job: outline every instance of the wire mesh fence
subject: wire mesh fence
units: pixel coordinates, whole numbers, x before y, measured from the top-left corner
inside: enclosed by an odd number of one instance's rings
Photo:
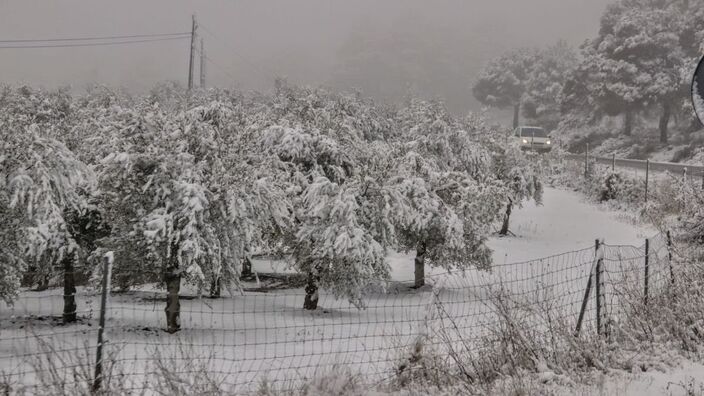
[[[412,289],[413,282],[390,282],[383,287],[370,287],[365,293],[366,308],[361,309],[326,292],[320,292],[319,309],[312,311],[302,309],[305,292],[300,288],[287,288],[275,283],[263,288],[257,281],[245,282],[241,293],[214,299],[199,297],[195,291],[183,290],[179,298],[181,330],[173,335],[165,331],[166,319],[164,311],[167,293],[153,285],[111,293],[106,311],[104,361],[109,362],[105,375],[115,375],[130,387],[142,391],[158,385],[153,378],[167,371],[172,375],[185,376],[204,371],[218,380],[219,384],[240,393],[254,392],[265,378],[271,388],[294,388],[336,366],[346,366],[373,384],[389,380],[401,372],[411,359],[419,341],[447,356],[459,350],[475,355],[506,341],[506,326],[517,326],[536,339],[547,338],[557,326],[574,329],[577,337],[592,336],[622,319],[635,304],[647,304],[647,297],[662,293],[677,277],[667,236],[658,234],[641,247],[604,244],[526,262],[494,265],[490,271],[471,269],[427,275],[425,288]],[[63,324],[64,294],[60,284],[50,282],[44,291],[24,290],[12,306],[1,305],[0,314],[0,365],[6,385],[27,389],[50,381],[64,387],[78,382],[87,389],[92,385],[99,326],[101,289],[83,286],[76,289],[76,322]]]

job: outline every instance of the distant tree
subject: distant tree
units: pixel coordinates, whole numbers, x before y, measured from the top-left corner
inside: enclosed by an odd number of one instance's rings
[[[578,55],[565,41],[560,41],[554,45],[538,51],[526,84],[526,89],[522,100],[523,104],[523,117],[533,120],[535,125],[550,129],[554,129],[560,121],[562,97],[564,85],[570,74],[578,64]]]
[[[638,79],[639,73],[636,66],[628,64],[627,62],[609,59],[603,54],[597,51],[593,44],[589,43],[582,48],[583,60],[565,84],[562,112],[581,112],[589,114],[591,118],[600,118],[604,115],[615,116],[624,115],[623,134],[627,136],[631,135],[636,114],[646,105],[646,99],[643,88]]]
[[[592,106],[596,112],[609,115],[624,114],[624,135],[630,135],[635,114],[653,106],[659,106],[662,110],[659,123],[660,141],[666,144],[668,140],[668,126],[672,111],[684,98],[689,78],[683,70],[687,61],[680,39],[681,9],[665,1],[635,0],[623,0],[608,6],[602,18],[598,36],[585,44],[582,49],[583,60],[566,85],[566,103],[574,108],[580,106]]]
[[[536,51],[531,49],[520,49],[502,55],[490,61],[480,74],[472,89],[474,97],[484,105],[500,108],[513,108],[513,127],[518,127],[521,107],[523,97],[526,92],[528,82],[536,60]]]

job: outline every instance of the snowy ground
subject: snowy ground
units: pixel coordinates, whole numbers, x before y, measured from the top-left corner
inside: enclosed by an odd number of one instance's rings
[[[596,384],[590,385],[579,385],[575,387],[558,387],[554,390],[557,394],[575,396],[600,395],[608,396],[612,395],[627,396],[691,396],[704,394],[704,364],[688,361],[682,361],[671,367],[665,367],[648,371],[649,372],[632,373],[613,371],[608,374],[600,374]]]
[[[485,302],[488,295],[500,287],[527,300],[534,292],[553,293],[565,301],[557,308],[572,322],[575,318],[594,256],[593,246],[595,238],[603,238],[610,244],[640,245],[645,237],[654,234],[654,230],[625,223],[617,213],[606,211],[587,203],[576,193],[549,188],[545,192],[543,207],[529,204],[514,212],[511,223],[516,236],[491,239],[490,245],[494,251],[495,268],[492,274],[474,270],[450,274],[438,269],[428,269],[428,283],[435,287],[412,290],[402,282],[413,278],[413,256],[397,253],[389,257],[394,282],[384,291],[370,289],[366,295],[367,309],[359,310],[327,293],[322,293],[318,312],[308,312],[301,309],[304,293],[302,289],[282,289],[260,290],[256,283],[250,283],[243,294],[214,300],[191,297],[185,291],[181,304],[183,330],[175,335],[164,334],[163,292],[147,288],[111,296],[107,334],[112,346],[118,348],[118,358],[136,378],[147,375],[149,358],[158,350],[171,360],[195,359],[222,377],[226,384],[244,386],[263,375],[279,380],[313,377],[317,370],[343,364],[369,374],[369,378],[380,381],[393,375],[394,364],[408,354],[407,346],[418,336],[430,332],[440,319],[431,315],[433,305],[439,300],[465,334],[478,339],[491,329],[495,314]],[[79,315],[85,318],[75,326],[57,326],[52,316],[61,312],[61,290],[50,290],[42,292],[25,292],[12,309],[0,305],[0,368],[19,375],[27,370],[39,347],[37,339],[45,340],[56,348],[51,354],[59,356],[63,353],[70,355],[95,345],[98,297],[86,289],[79,293]],[[282,271],[282,262],[259,260],[254,263],[256,272]]]

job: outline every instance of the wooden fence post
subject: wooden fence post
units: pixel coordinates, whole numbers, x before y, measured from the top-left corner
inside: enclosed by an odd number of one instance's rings
[[[649,292],[649,239],[645,239],[645,255],[644,278],[644,303],[646,307],[648,304]]]
[[[575,337],[579,336],[581,329],[589,298],[592,286],[592,275],[590,271],[586,288],[579,315],[575,331]]]
[[[98,335],[98,339],[96,355],[96,361],[94,379],[92,386],[93,393],[99,391],[102,385],[102,373],[104,338],[104,333],[106,317],[107,300],[109,294],[111,278],[111,272],[113,260],[113,253],[111,252],[105,253],[104,260],[101,302]]]
[[[575,337],[579,336],[584,318],[592,287],[592,280],[593,272],[591,267],[590,270],[588,280],[580,310],[575,330]],[[599,242],[598,238],[595,242],[596,249],[595,258],[599,248]]]
[[[672,262],[672,242],[671,233],[668,229],[667,234],[667,242],[668,258],[668,262],[670,271],[671,279],[671,284],[674,285],[675,283],[675,277]]]
[[[585,158],[585,179],[589,178],[588,177],[589,168],[588,165],[588,159],[589,145],[590,144],[586,143]]]
[[[595,244],[596,256],[595,286],[596,302],[596,313],[597,331],[597,335],[605,334],[605,332],[602,325],[604,324],[602,317],[604,312],[603,305],[605,299],[603,295],[604,291],[603,284],[603,259],[600,255],[600,241],[597,239]]]
[[[646,168],[645,187],[645,202],[647,205],[648,199],[648,194],[649,174],[649,159],[646,159]]]

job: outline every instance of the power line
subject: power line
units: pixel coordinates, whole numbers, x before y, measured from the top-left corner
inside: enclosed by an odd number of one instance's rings
[[[79,47],[110,46],[152,42],[190,39],[190,34],[186,35],[188,36],[176,37],[159,38],[139,40],[118,41],[106,42],[87,43],[67,44],[53,44],[39,45],[17,46],[0,46],[0,49],[21,49],[44,48],[56,48]]]
[[[209,63],[216,67],[220,72],[234,81],[237,81],[236,77],[228,72],[226,68],[213,61],[213,60],[204,53],[197,49],[195,51],[200,55],[202,55],[205,60]]]
[[[105,40],[118,39],[147,38],[165,37],[172,36],[190,35],[190,32],[180,32],[176,33],[145,34],[131,35],[109,36],[86,37],[78,38],[62,38],[40,39],[26,39],[4,40],[0,40],[0,43],[10,44],[13,43],[22,43],[45,42],[79,41]]]

